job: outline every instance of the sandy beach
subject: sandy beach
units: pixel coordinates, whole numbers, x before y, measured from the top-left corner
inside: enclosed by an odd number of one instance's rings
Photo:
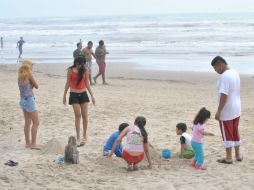
[[[110,85],[101,85],[101,78],[98,79],[98,84],[92,87],[96,101],[96,105],[89,104],[88,142],[84,147],[78,148],[80,152],[80,164],[74,165],[59,164],[53,161],[63,154],[63,150],[70,135],[75,135],[74,116],[71,106],[62,104],[62,99],[66,77],[67,64],[35,64],[34,69],[34,75],[39,85],[39,89],[34,91],[39,111],[40,123],[38,134],[38,143],[44,146],[40,151],[25,148],[23,128],[24,121],[22,111],[19,106],[19,92],[17,84],[17,73],[18,65],[0,65],[0,106],[0,189],[90,189],[157,189],[180,190],[236,190],[240,189],[253,190],[254,186],[253,178],[254,174],[253,124],[254,120],[254,75],[241,75],[241,91],[242,113],[240,124],[240,132],[243,143],[240,149],[244,157],[243,162],[234,161],[233,165],[220,164],[215,161],[226,154],[222,145],[220,132],[217,121],[213,120],[216,109],[215,98],[215,92],[218,75],[214,72],[209,73],[191,72],[178,72],[143,70],[134,64],[108,64],[107,68],[107,81]],[[149,140],[153,147],[150,149],[153,163],[153,169],[147,169],[147,161],[141,163],[139,171],[127,172],[125,162],[115,157],[111,159],[101,156],[103,146],[109,135],[117,129],[119,124],[123,122],[132,123],[137,115],[145,116],[147,120],[146,128],[149,134]],[[181,160],[174,157],[165,162],[160,159],[161,149],[167,148],[175,152],[180,150],[179,139],[175,132],[175,127],[178,122],[186,122],[190,135],[191,133],[192,121],[196,113],[203,105],[212,112],[212,117],[206,125],[207,130],[214,133],[215,137],[205,137],[205,159],[206,171],[198,171],[189,166],[189,160]],[[3,164],[10,159],[19,162],[18,166],[12,167]],[[97,71],[97,65],[93,64],[93,76]]]

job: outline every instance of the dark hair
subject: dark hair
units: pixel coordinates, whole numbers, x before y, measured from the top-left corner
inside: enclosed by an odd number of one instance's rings
[[[148,141],[148,135],[144,127],[146,124],[146,118],[142,116],[137,116],[139,117],[136,117],[134,124],[138,126],[144,139],[144,143],[147,143]]]
[[[118,129],[120,133],[127,127],[130,125],[127,123],[122,123],[120,124]]]
[[[99,43],[99,45],[103,46],[104,45],[104,41],[102,40],[100,40]]]
[[[225,63],[223,64],[227,65],[227,63],[225,59],[220,56],[217,56],[212,60],[211,65],[213,66],[217,65],[219,63]]]
[[[176,126],[177,129],[183,131],[181,132],[186,132],[187,128],[187,125],[184,123],[178,123]]]
[[[91,42],[90,40],[88,43],[89,46],[89,44],[93,44],[92,40]]]
[[[205,120],[210,118],[211,114],[209,110],[208,110],[204,107],[202,108],[201,108],[197,115],[196,115],[194,120],[193,122],[195,125],[199,123],[200,124],[204,124]]]
[[[78,71],[78,77],[77,84],[78,86],[81,81],[86,70],[85,65],[85,58],[83,56],[79,56],[74,59],[74,64],[70,67],[69,68],[69,69],[73,69],[74,68],[78,65],[80,64],[81,66]]]
[[[82,43],[80,42],[79,42],[75,45],[77,45],[77,47]]]

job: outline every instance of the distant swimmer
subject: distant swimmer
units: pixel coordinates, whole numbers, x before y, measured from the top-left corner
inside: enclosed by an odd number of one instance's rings
[[[23,37],[20,37],[20,39],[17,43],[17,47],[15,47],[19,49],[19,57],[17,58],[21,58],[21,56],[23,52],[23,51],[22,47],[25,42],[23,39]]]
[[[1,50],[3,47],[3,37],[1,37]]]

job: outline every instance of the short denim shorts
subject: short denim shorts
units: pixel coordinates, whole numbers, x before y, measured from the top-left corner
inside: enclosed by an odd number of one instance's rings
[[[20,103],[21,108],[26,111],[29,112],[33,112],[37,110],[37,106],[35,100],[36,99],[32,96],[30,97],[21,98]]]
[[[70,92],[69,101],[69,103],[70,105],[75,104],[80,104],[87,103],[89,102],[89,98],[86,91],[81,93]]]

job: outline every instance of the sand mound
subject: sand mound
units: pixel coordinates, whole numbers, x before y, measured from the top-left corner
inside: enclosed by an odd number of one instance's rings
[[[55,138],[54,138],[52,139],[44,146],[43,147],[40,151],[41,154],[64,154],[64,149],[65,145],[64,147],[63,143],[59,142],[61,141]]]
[[[102,156],[97,157],[96,159],[96,163],[109,167],[118,166],[123,166],[121,165],[125,162],[120,158],[114,157],[114,156],[110,158],[106,156],[100,155]]]
[[[149,150],[151,159],[153,164],[160,164],[161,162],[161,155],[160,151],[155,149],[150,143],[149,145]]]

